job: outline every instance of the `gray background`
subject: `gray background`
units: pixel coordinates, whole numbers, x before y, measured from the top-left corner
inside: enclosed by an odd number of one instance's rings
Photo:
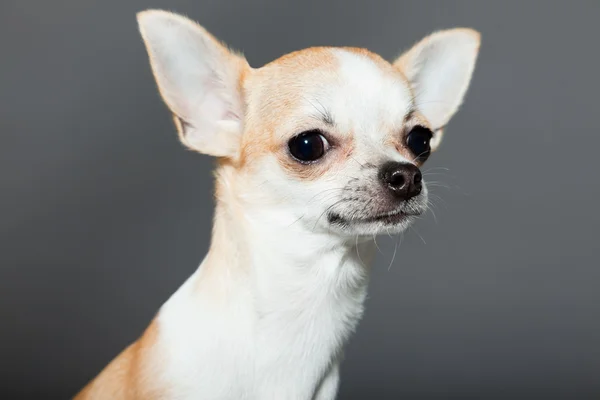
[[[340,399],[510,399],[550,398],[579,399],[600,396],[600,267],[596,248],[600,218],[597,212],[598,180],[598,48],[600,5],[598,1],[555,2],[414,1],[356,2],[332,1],[160,1],[4,0],[0,6],[0,398],[68,398],[141,332],[161,304],[197,266],[207,249],[212,215],[212,160],[182,149],[167,111],[158,96],[136,25],[135,12],[146,8],[162,7],[190,15],[230,45],[245,52],[252,66],[259,66],[289,51],[313,45],[348,45],[366,47],[390,59],[434,29],[468,25],[483,32],[482,51],[464,107],[449,126],[442,148],[423,168],[446,187],[434,187],[437,223],[431,213],[407,234],[389,271],[394,242],[382,238],[365,317],[348,347],[343,370]]]

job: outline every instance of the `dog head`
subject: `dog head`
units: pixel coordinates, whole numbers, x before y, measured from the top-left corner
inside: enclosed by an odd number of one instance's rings
[[[416,44],[392,63],[364,49],[327,47],[311,48],[288,54],[260,68],[252,68],[241,55],[230,50],[197,24],[184,17],[163,11],[152,10],[139,13],[138,20],[160,93],[173,114],[181,140],[188,147],[202,153],[218,157],[228,172],[222,176],[236,191],[236,198],[261,207],[283,219],[314,229],[350,236],[400,232],[427,208],[427,188],[419,169],[440,144],[444,128],[461,104],[469,84],[479,50],[480,34],[470,29],[453,29],[434,33]]]

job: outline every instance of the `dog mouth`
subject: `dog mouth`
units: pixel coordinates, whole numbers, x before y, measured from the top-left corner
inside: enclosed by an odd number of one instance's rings
[[[396,210],[391,212],[377,214],[372,216],[360,217],[347,217],[334,212],[330,212],[327,217],[330,224],[337,225],[364,224],[381,223],[388,225],[396,225],[406,221],[413,217],[420,216],[423,212],[422,210]]]

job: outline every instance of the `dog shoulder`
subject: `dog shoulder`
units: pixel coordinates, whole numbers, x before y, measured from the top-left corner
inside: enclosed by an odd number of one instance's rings
[[[106,399],[123,400],[146,399],[152,400],[164,398],[166,388],[160,385],[158,377],[159,372],[156,367],[162,365],[154,359],[159,356],[156,350],[158,331],[157,325],[154,320],[139,339],[130,345],[115,358],[90,382],[75,396],[73,400],[95,400]]]

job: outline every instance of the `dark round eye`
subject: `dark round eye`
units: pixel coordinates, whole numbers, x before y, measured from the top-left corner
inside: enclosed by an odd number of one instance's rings
[[[428,158],[431,150],[430,145],[430,141],[433,135],[431,130],[422,126],[416,126],[411,129],[406,138],[406,143],[409,150],[413,153],[417,161],[424,162]]]
[[[310,130],[302,133],[292,138],[288,144],[290,152],[296,159],[302,162],[312,162],[322,157],[327,149],[328,143],[324,136],[317,130]]]

